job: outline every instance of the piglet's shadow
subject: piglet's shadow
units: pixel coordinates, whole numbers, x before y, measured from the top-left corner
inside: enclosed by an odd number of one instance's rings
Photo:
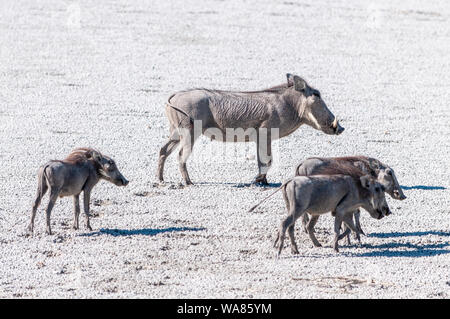
[[[349,252],[349,256],[358,257],[410,257],[415,258],[419,257],[434,256],[450,253],[450,242],[441,240],[441,241],[434,243],[421,244],[405,243],[400,243],[396,242],[377,245],[364,244],[361,246],[372,251],[362,253],[353,253]],[[382,233],[377,233],[369,234],[368,237],[383,238],[387,238],[410,237],[431,235],[443,237],[450,237],[450,232],[444,231],[424,231],[420,232],[404,232]],[[403,250],[396,250],[401,249]]]
[[[414,189],[423,190],[444,190],[447,188],[440,186],[429,186],[423,185],[405,186],[401,185],[401,188],[405,190],[410,190]]]
[[[153,236],[164,233],[184,232],[191,231],[202,231],[207,229],[203,227],[168,227],[170,228],[154,229],[150,228],[142,229],[135,229],[131,230],[125,229],[113,229],[103,228],[96,232],[81,234],[80,236],[88,237],[95,236],[106,235],[110,235],[115,237],[122,236],[133,236],[138,235],[149,236]]]
[[[368,234],[367,237],[384,238],[406,237],[421,236],[434,235],[446,237],[450,237],[450,232],[444,231],[424,231],[420,232],[401,232],[381,233],[376,233]]]

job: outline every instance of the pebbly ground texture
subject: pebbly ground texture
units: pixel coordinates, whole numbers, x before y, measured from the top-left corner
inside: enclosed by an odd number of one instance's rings
[[[375,5],[365,1],[316,1],[312,3],[292,1],[171,1],[130,3],[126,1],[5,1],[0,3],[0,297],[163,298],[223,297],[264,298],[450,298],[450,5],[445,1],[383,1]],[[259,89],[283,83],[287,72],[300,75],[320,90],[331,111],[339,117],[346,130],[341,136],[327,136],[306,126],[275,144],[275,163],[268,176],[271,187],[264,188],[247,186],[257,172],[254,144],[224,144],[200,138],[187,165],[195,186],[183,188],[175,154],[169,157],[166,168],[166,186],[157,186],[155,177],[158,153],[169,133],[164,111],[165,100],[175,91],[195,87],[246,90]],[[300,255],[291,255],[288,240],[280,259],[276,259],[272,244],[278,226],[287,213],[280,193],[252,213],[245,212],[293,174],[295,165],[309,156],[336,156],[359,154],[373,156],[393,167],[408,199],[401,202],[387,198],[394,214],[378,222],[363,211],[362,224],[367,234],[360,245],[343,243],[339,254],[331,248],[333,217],[323,216],[315,228],[324,248],[315,248],[297,224],[296,234]],[[37,214],[34,238],[24,238],[37,185],[37,167],[51,159],[61,159],[78,146],[92,146],[113,157],[131,184],[123,189],[103,181],[93,190],[91,230],[71,230],[73,215],[71,198],[58,199],[52,215],[53,236],[44,235],[46,196]]]

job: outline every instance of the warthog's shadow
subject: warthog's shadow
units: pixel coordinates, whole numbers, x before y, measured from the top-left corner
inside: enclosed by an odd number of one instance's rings
[[[363,244],[362,247],[372,250],[372,251],[364,253],[353,253],[349,252],[349,256],[360,257],[414,257],[412,258],[441,255],[450,253],[450,242],[446,241],[444,242],[440,242],[425,244],[399,243],[388,243],[377,245]],[[368,237],[385,238],[408,237],[434,235],[445,237],[450,237],[450,232],[442,231],[423,231],[421,232],[404,232],[382,233],[377,233],[369,234]],[[408,250],[395,250],[399,248],[405,248]]]
[[[421,236],[434,235],[446,237],[450,237],[450,232],[442,231],[424,231],[420,232],[402,232],[382,233],[376,233],[368,234],[367,237],[384,238],[404,237]]]
[[[401,188],[405,190],[417,189],[422,190],[444,190],[447,188],[440,186],[431,186],[421,185],[409,186],[405,186],[401,185]]]
[[[132,236],[139,235],[150,236],[154,236],[162,233],[196,231],[202,231],[207,229],[203,227],[168,227],[170,228],[154,229],[150,228],[144,229],[134,229],[130,230],[126,229],[114,229],[102,228],[98,231],[89,233],[82,234],[79,236],[97,236],[101,235],[122,236]]]

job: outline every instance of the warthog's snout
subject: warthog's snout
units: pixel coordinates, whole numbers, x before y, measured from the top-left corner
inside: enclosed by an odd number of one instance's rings
[[[403,193],[403,192],[396,189],[396,190],[393,191],[394,198],[400,200],[405,200],[407,198]]]
[[[392,213],[389,208],[390,207],[385,206],[383,207],[381,208],[383,209],[377,209],[376,211],[378,214],[378,219],[382,219],[384,217],[392,214]]]
[[[129,183],[129,181],[123,177],[122,178],[121,180],[122,186],[127,186]]]
[[[119,177],[111,181],[117,186],[127,186],[129,183],[129,181],[125,178],[122,176]]]
[[[336,116],[332,124],[332,128],[334,129],[334,133],[337,135],[341,134],[345,129],[345,128],[340,125],[337,119],[337,118]]]
[[[345,128],[339,125],[338,126],[336,130],[335,129],[335,134],[338,135],[342,133],[345,129]]]
[[[378,220],[382,219],[384,216],[381,210],[377,210],[378,216]]]

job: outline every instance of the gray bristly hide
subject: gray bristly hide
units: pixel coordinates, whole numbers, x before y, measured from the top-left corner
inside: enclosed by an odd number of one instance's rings
[[[178,92],[171,96],[166,105],[166,114],[170,123],[170,134],[169,139],[160,151],[157,174],[158,181],[163,182],[164,165],[167,158],[180,143],[181,147],[178,158],[180,171],[187,185],[192,184],[186,167],[186,163],[196,139],[202,134],[216,140],[228,142],[253,141],[257,143],[257,157],[259,172],[253,182],[267,184],[266,174],[272,163],[272,155],[271,144],[272,140],[289,135],[304,124],[308,125],[327,134],[337,135],[345,131],[322,99],[319,91],[311,87],[299,76],[287,74],[287,84],[277,86],[266,90],[245,92],[202,89],[196,89]]]
[[[374,158],[363,156],[348,156],[346,157],[340,157],[322,158],[318,157],[308,158],[297,166],[295,170],[295,176],[307,176],[323,174],[349,174],[355,176],[360,176],[369,174],[375,178],[384,186],[386,192],[393,198],[399,200],[407,199],[399,184],[393,169]],[[359,231],[363,234],[360,222],[360,213],[358,209],[354,212],[355,224]],[[304,227],[304,231],[308,232],[308,214],[302,215],[302,223]],[[356,238],[360,243],[360,237],[358,233],[354,233]],[[350,243],[349,234],[346,240]],[[359,168],[357,171],[353,167]],[[316,219],[313,223],[317,222]]]
[[[31,220],[27,230],[27,235],[32,235],[34,228],[34,221],[37,209],[45,193],[50,189],[50,197],[46,212],[46,233],[51,235],[50,218],[51,212],[58,197],[73,196],[75,215],[73,229],[79,229],[79,217],[80,211],[79,196],[83,191],[84,209],[87,229],[92,230],[89,221],[89,215],[90,195],[93,188],[101,179],[108,181],[118,186],[126,186],[129,182],[119,171],[113,159],[91,148],[79,148],[72,151],[66,159],[62,160],[53,160],[40,167],[38,175],[38,188],[36,198],[32,210]]]
[[[373,218],[380,219],[390,214],[390,210],[387,204],[384,192],[384,187],[368,174],[359,178],[346,175],[317,175],[313,176],[298,176],[284,184],[282,190],[288,212],[288,216],[282,221],[274,246],[278,248],[278,257],[281,253],[287,229],[291,243],[291,252],[298,255],[298,249],[295,241],[294,232],[295,221],[304,214],[308,213],[312,215],[312,220],[316,221],[318,216],[330,212],[335,212],[335,224],[334,229],[335,233],[334,246],[335,251],[338,251],[338,242],[345,234],[340,235],[341,225],[343,221],[353,232],[358,232],[351,218],[351,214],[356,210],[361,207],[368,211]],[[320,244],[314,235],[314,222],[308,230],[309,235],[315,246],[320,246]]]

